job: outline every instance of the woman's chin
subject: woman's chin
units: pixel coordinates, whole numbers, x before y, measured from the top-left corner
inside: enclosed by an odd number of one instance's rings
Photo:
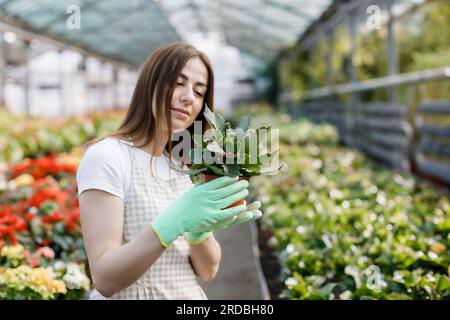
[[[173,133],[179,132],[184,130],[188,128],[189,127],[188,123],[189,124],[187,120],[184,120],[184,121],[177,118],[172,118],[172,129]]]

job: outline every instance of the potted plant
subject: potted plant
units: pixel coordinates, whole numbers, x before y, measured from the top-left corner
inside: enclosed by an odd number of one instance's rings
[[[271,150],[278,146],[278,135],[274,134],[271,126],[267,126],[256,128],[251,128],[251,116],[244,116],[236,128],[232,128],[230,122],[225,120],[221,115],[213,112],[205,105],[204,116],[210,127],[204,134],[194,133],[192,139],[194,143],[194,147],[189,149],[187,159],[191,167],[187,170],[181,169],[173,163],[169,162],[171,168],[177,171],[189,174],[194,181],[208,182],[221,176],[229,176],[234,177],[238,176],[240,180],[244,179],[248,181],[253,176],[266,175],[275,174],[286,165],[278,162],[278,155],[279,149]],[[244,200],[240,200],[229,207],[236,206],[244,203]]]

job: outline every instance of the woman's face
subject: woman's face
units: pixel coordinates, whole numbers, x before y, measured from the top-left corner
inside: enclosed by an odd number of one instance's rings
[[[200,112],[201,111],[208,83],[208,70],[200,58],[194,57],[189,60],[184,67],[181,72],[174,90],[171,102],[171,119],[173,133],[190,127]]]

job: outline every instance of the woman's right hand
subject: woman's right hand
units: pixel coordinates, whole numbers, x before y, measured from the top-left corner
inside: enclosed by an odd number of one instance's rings
[[[248,196],[248,182],[245,180],[237,181],[237,178],[224,176],[206,183],[196,186],[189,191],[185,193],[178,199],[162,214],[155,219],[151,224],[151,226],[159,238],[164,247],[167,247],[183,233],[209,227],[225,219],[227,219],[247,209],[245,204],[229,208],[226,207]]]

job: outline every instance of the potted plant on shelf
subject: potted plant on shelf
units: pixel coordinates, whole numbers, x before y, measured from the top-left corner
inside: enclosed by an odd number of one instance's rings
[[[274,130],[270,126],[266,126],[257,128],[251,128],[251,116],[244,116],[236,128],[232,128],[230,122],[225,120],[221,115],[213,112],[206,106],[204,112],[204,116],[208,123],[210,128],[203,134],[194,133],[192,139],[194,143],[194,147],[189,149],[187,159],[190,164],[190,168],[186,170],[181,169],[172,162],[169,162],[171,168],[177,171],[189,174],[194,181],[208,182],[221,176],[229,176],[234,177],[238,176],[240,180],[244,179],[248,181],[253,176],[277,174],[286,164],[278,161],[278,134],[274,134]],[[244,200],[240,200],[229,207],[236,206],[244,203]]]

